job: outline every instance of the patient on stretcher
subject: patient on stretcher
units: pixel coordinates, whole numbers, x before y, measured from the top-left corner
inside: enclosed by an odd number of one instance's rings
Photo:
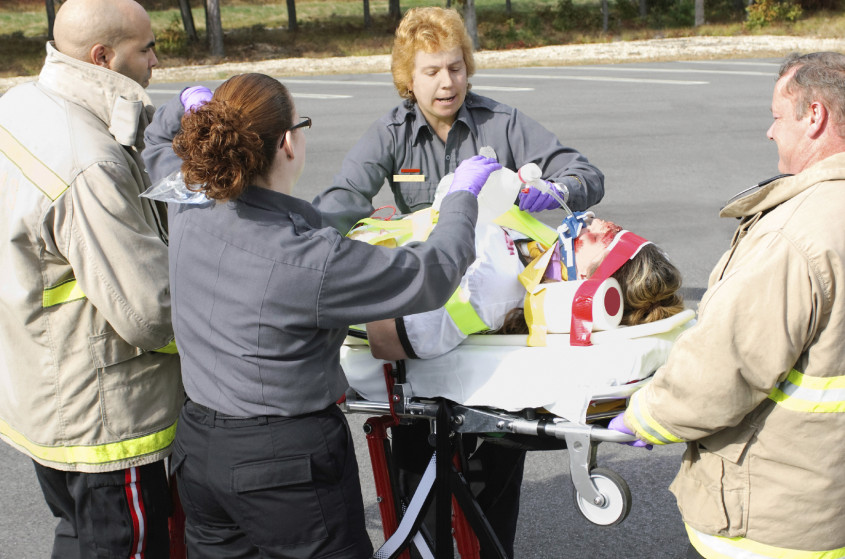
[[[467,306],[451,302],[433,311],[367,324],[367,331],[371,352],[377,359],[394,360],[410,358],[430,359],[439,356],[455,348],[468,337],[465,321],[480,323],[485,333],[528,334],[523,308],[527,290],[517,278],[535,255],[546,248],[513,229],[490,223],[479,225],[476,232],[476,260],[466,273],[461,284],[461,291],[471,306],[467,320]],[[680,295],[681,275],[662,250],[648,242],[639,248],[638,252],[612,274],[621,287],[623,309],[621,325],[632,325],[648,323],[672,316],[684,310],[683,300]],[[593,218],[573,242],[578,279],[590,278],[608,255],[614,240],[623,233],[622,228],[612,222]]]

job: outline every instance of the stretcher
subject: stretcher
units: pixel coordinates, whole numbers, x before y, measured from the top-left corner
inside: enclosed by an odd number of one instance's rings
[[[460,471],[461,457],[454,449],[454,434],[475,434],[486,440],[508,440],[522,445],[529,450],[567,449],[576,506],[583,516],[599,526],[622,523],[631,507],[631,493],[625,481],[614,471],[596,466],[597,445],[603,442],[630,442],[633,437],[604,428],[608,420],[625,409],[627,398],[646,383],[657,368],[664,363],[676,338],[694,322],[695,312],[688,310],[659,322],[593,333],[591,346],[570,346],[570,335],[549,335],[546,347],[526,347],[525,336],[473,335],[455,350],[435,359],[387,363],[373,358],[365,341],[349,337],[341,352],[341,361],[351,386],[341,407],[348,413],[371,414],[365,425],[386,542],[376,553],[376,558],[404,557],[412,544],[422,557],[436,557],[452,557],[453,534],[462,559],[477,556],[479,539],[505,554],[481,512]],[[436,442],[432,460],[414,496],[403,502],[397,495],[397,485],[392,467],[387,430],[397,423],[428,421]],[[454,502],[454,528],[439,519],[433,545],[420,533],[421,517],[437,490],[436,518],[450,518]]]

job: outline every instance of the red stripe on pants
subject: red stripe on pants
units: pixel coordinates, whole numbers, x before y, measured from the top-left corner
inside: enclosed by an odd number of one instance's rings
[[[130,555],[130,559],[144,559],[146,539],[146,520],[144,506],[140,488],[140,473],[137,468],[132,467],[125,470],[125,488],[128,506],[133,529],[133,540]]]

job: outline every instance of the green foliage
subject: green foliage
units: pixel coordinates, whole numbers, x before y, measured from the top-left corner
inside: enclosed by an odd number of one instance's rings
[[[620,26],[634,26],[642,23],[641,20],[638,0],[618,0],[612,4],[611,13],[611,19],[618,21]]]
[[[178,54],[183,52],[189,41],[187,34],[184,29],[182,22],[179,16],[174,15],[171,20],[170,24],[164,29],[159,29],[156,34],[156,49],[158,53],[165,55]]]
[[[746,25],[751,30],[759,29],[775,23],[794,22],[798,20],[802,14],[802,9],[800,5],[793,0],[757,0],[746,8],[748,14]]]
[[[694,0],[649,0],[647,20],[649,27],[660,29],[665,28],[674,28],[694,25]]]
[[[741,22],[745,20],[746,16],[746,2],[743,0],[705,0],[705,18],[708,23],[720,23]]]
[[[602,16],[600,4],[576,4],[571,0],[559,0],[557,8],[557,13],[553,20],[552,25],[555,29],[563,31],[576,31],[581,32],[602,30]]]

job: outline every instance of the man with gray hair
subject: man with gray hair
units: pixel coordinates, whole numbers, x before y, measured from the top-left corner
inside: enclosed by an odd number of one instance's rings
[[[138,195],[150,185],[140,156],[144,130],[154,110],[145,90],[157,61],[149,16],[135,0],[67,0],[56,15],[54,43],[48,43],[46,61],[37,81],[10,89],[0,100],[0,266],[5,276],[0,285],[0,438],[32,459],[46,502],[57,519],[52,558],[125,557],[168,557],[171,496],[163,460],[170,454],[178,413],[184,398],[170,317],[166,231],[161,207]]]
[[[790,56],[782,65],[774,90],[771,109],[774,120],[766,135],[777,144],[781,175],[739,194],[722,209],[720,216],[740,219],[732,244],[711,274],[709,287],[700,304],[698,323],[676,341],[666,364],[658,370],[651,383],[633,396],[624,415],[611,420],[611,428],[634,434],[649,444],[687,443],[681,470],[669,489],[675,494],[691,544],[688,558],[769,558],[816,559],[845,557],[845,234],[840,221],[845,213],[845,54],[825,52]]]

